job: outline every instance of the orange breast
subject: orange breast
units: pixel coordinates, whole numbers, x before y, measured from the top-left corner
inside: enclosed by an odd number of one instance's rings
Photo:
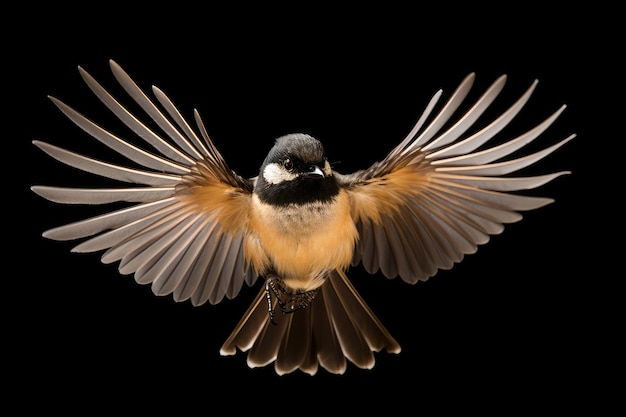
[[[246,243],[246,256],[261,274],[270,269],[277,273],[290,289],[307,291],[317,288],[324,282],[326,273],[331,270],[348,268],[352,258],[357,236],[357,232],[350,214],[350,207],[347,195],[342,190],[332,202],[297,205],[277,208],[264,203],[254,196],[249,221],[250,236]]]

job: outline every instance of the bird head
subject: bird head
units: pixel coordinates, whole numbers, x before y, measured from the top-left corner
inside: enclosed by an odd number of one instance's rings
[[[279,137],[269,152],[261,167],[255,188],[255,192],[263,202],[275,205],[305,204],[317,201],[327,201],[333,198],[339,192],[339,187],[325,154],[323,146],[320,141],[307,134],[296,133]]]

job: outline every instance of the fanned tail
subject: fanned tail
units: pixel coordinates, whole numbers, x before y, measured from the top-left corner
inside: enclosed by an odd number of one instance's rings
[[[220,351],[221,355],[235,355],[238,349],[244,352],[248,351],[247,363],[251,367],[262,367],[274,362],[275,370],[279,375],[290,373],[298,369],[311,375],[315,374],[320,366],[333,374],[343,374],[347,367],[347,359],[359,368],[370,369],[375,365],[374,352],[385,350],[390,353],[400,353],[400,345],[390,334],[350,283],[344,272],[334,271],[320,288],[316,297],[307,308],[288,314],[280,314],[275,317],[277,324],[272,324],[269,316],[265,288],[261,289],[254,301],[223,345]]]

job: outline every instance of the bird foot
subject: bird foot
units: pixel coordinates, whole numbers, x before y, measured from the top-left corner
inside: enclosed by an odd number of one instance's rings
[[[283,281],[276,276],[267,276],[266,281],[265,288],[268,305],[268,312],[271,322],[275,325],[275,310],[273,306],[273,298],[275,297],[279,307],[283,314],[290,314],[302,309],[308,307],[315,297],[318,289],[294,293],[287,290]]]

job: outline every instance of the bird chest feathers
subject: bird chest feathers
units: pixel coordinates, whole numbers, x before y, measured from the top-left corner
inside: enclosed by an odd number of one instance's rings
[[[260,271],[272,269],[281,276],[286,285],[295,289],[308,290],[316,288],[323,283],[323,275],[330,270],[347,268],[352,258],[357,234],[354,224],[351,218],[347,195],[342,191],[331,202],[314,202],[303,204],[296,204],[278,207],[264,203],[254,196],[250,224],[256,236],[248,246],[250,257]],[[254,259],[266,258],[262,268]]]

